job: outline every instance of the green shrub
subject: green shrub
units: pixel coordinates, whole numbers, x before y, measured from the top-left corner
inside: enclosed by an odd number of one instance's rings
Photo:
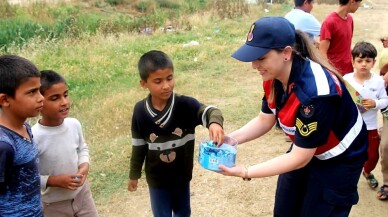
[[[53,37],[52,32],[49,26],[41,23],[41,24],[36,23],[29,20],[9,19],[0,20],[0,47],[6,49],[9,44],[21,45],[30,39],[35,37],[48,38]]]

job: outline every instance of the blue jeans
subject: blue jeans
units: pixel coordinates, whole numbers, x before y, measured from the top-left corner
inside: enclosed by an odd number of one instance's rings
[[[151,206],[154,217],[189,217],[191,213],[190,200],[190,184],[189,182],[185,184],[180,186],[176,186],[168,188],[157,188],[149,187]]]

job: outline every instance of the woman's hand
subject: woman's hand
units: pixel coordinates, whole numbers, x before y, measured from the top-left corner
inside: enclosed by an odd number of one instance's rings
[[[245,177],[245,167],[240,165],[236,165],[236,166],[230,168],[223,165],[219,165],[219,167],[221,170],[222,171],[218,172],[226,176],[233,176],[238,177],[247,178],[249,177]]]

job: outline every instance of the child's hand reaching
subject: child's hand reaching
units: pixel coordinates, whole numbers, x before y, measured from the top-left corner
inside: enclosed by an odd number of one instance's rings
[[[224,133],[223,129],[219,124],[215,123],[211,123],[209,127],[209,136],[212,141],[218,146],[222,144],[223,143]]]

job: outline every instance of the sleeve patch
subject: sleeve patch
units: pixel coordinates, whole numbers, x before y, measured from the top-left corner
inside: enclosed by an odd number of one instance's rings
[[[300,108],[300,114],[303,116],[301,117],[308,118],[309,118],[313,116],[315,112],[314,106],[311,104],[309,105],[301,105]]]
[[[312,122],[308,124],[304,124],[298,117],[296,120],[296,124],[295,124],[297,129],[301,136],[306,137],[312,133],[313,132],[317,130],[317,127],[318,123],[316,122]]]

